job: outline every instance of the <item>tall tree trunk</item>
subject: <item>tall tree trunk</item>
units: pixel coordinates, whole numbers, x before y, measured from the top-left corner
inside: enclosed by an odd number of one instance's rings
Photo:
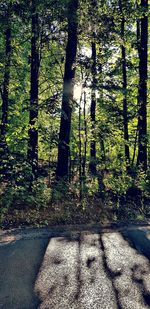
[[[119,2],[120,12],[122,16],[121,27],[121,33],[122,43],[121,47],[122,59],[122,76],[123,94],[123,118],[124,132],[125,150],[125,155],[127,167],[129,166],[130,160],[129,146],[128,144],[129,140],[128,125],[128,116],[127,97],[127,72],[126,53],[126,49],[124,44],[125,42],[125,20],[122,7],[122,1],[120,0]]]
[[[95,133],[95,129],[96,111],[96,75],[97,71],[96,66],[96,48],[95,37],[95,33],[93,33],[92,51],[92,78],[91,103],[90,113],[91,117],[92,127],[92,138],[90,148],[90,166],[89,164],[90,171],[92,174],[96,174],[96,146]]]
[[[84,104],[83,108],[84,124],[84,152],[83,163],[82,167],[83,165],[83,171],[82,173],[84,179],[86,175],[86,164],[87,148],[87,127],[86,112],[86,93],[84,90]]]
[[[136,31],[137,37],[137,45],[138,57],[140,57],[140,21],[138,17],[136,24],[136,28],[137,32]],[[137,126],[135,134],[135,139],[133,151],[133,155],[131,165],[133,167],[136,155],[137,146],[138,138],[138,123]],[[139,93],[137,96],[137,108],[139,108]],[[138,2],[137,0],[136,0],[136,3],[135,3],[137,11],[139,9]]]
[[[68,40],[66,48],[66,56],[65,67],[63,87],[62,110],[61,114],[60,129],[59,137],[58,154],[58,160],[56,173],[57,179],[64,177],[68,177],[69,170],[68,165],[69,165],[70,143],[71,119],[72,111],[73,97],[74,83],[75,71],[75,67],[77,48],[77,18],[78,0],[70,0],[68,6]]]
[[[99,80],[102,87],[103,85],[103,74],[102,59],[102,55],[101,57],[102,51],[102,47],[99,48],[98,61],[97,59],[98,65],[98,69],[100,77]],[[100,146],[101,156],[103,164],[105,164],[106,160],[105,150],[104,137],[102,132],[99,132],[99,136]],[[103,106],[104,97],[103,90],[103,86],[100,92],[100,101],[99,105],[101,109],[101,103]]]
[[[82,96],[83,96],[81,91],[81,95],[79,105],[79,121],[78,125],[79,141],[79,177],[80,191],[79,189],[80,193],[80,196],[79,197],[81,202],[82,198],[82,147],[81,132],[81,110]]]
[[[143,11],[143,15],[141,19],[141,36],[139,54],[139,93],[139,100],[138,121],[138,152],[137,165],[140,166],[145,172],[147,169],[147,88],[148,66],[148,15],[147,17],[148,9],[148,0],[141,0],[141,7]]]
[[[4,137],[6,133],[6,129],[8,118],[8,111],[9,93],[9,88],[10,74],[10,70],[11,52],[11,31],[10,26],[9,26],[6,31],[6,57],[5,68],[3,85],[2,94],[2,115],[1,132],[2,138]]]
[[[31,78],[30,99],[30,104],[29,123],[30,127],[28,133],[29,137],[28,148],[28,159],[32,167],[32,171],[35,176],[37,175],[38,165],[38,131],[37,127],[38,115],[38,95],[39,73],[39,62],[40,64],[39,57],[39,21],[38,14],[36,10],[36,1],[34,0],[32,2],[32,28],[31,49]]]
[[[9,92],[10,74],[11,54],[11,34],[10,17],[10,13],[8,9],[7,24],[7,28],[5,34],[5,66],[3,83],[1,91],[2,105],[2,114],[0,130],[1,137],[0,138],[0,157],[1,173],[6,175],[8,166],[6,166],[6,164],[8,160],[8,149],[6,141],[7,126],[8,120],[8,116],[9,96]]]

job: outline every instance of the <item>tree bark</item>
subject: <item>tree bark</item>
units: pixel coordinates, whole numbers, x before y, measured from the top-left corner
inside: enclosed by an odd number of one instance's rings
[[[86,164],[87,148],[87,127],[86,112],[86,93],[84,90],[84,105],[83,109],[84,121],[84,150],[83,165],[83,171],[82,175],[83,173],[83,178],[85,178],[86,174]]]
[[[99,77],[100,83],[102,87],[102,88],[100,92],[100,102],[99,106],[101,107],[101,103],[103,106],[104,102],[103,85],[103,75],[102,58],[101,54],[102,52],[102,48],[100,45],[98,57],[99,58],[98,61],[98,69],[100,77],[100,79]],[[105,164],[106,160],[105,150],[104,137],[102,132],[100,130],[99,134],[99,138],[100,146],[101,156],[103,164]]]
[[[10,70],[11,52],[11,30],[9,26],[6,31],[6,60],[5,69],[3,86],[2,95],[2,117],[1,132],[2,136],[5,136],[6,132],[6,127],[8,120],[8,110],[9,92],[9,88],[10,74]]]
[[[30,127],[28,133],[29,138],[28,145],[28,159],[32,167],[32,171],[35,176],[37,175],[38,165],[38,130],[37,126],[38,116],[38,96],[39,74],[39,62],[40,64],[39,57],[39,21],[38,14],[36,10],[36,4],[35,0],[33,0],[32,3],[32,28],[31,49],[31,75],[30,98],[30,104],[29,121],[29,125]]]
[[[89,166],[91,174],[96,174],[96,149],[95,130],[96,112],[96,76],[97,72],[96,65],[96,48],[95,37],[95,33],[93,33],[92,52],[92,81],[91,106],[90,111],[92,127],[92,138],[90,148],[90,164]]]
[[[139,90],[138,88],[139,100],[138,121],[138,152],[137,165],[140,166],[145,172],[147,169],[147,88],[148,66],[148,15],[147,17],[148,9],[148,0],[141,0],[141,7],[143,10],[143,16],[141,19],[141,35],[139,53]]]
[[[126,52],[126,48],[124,44],[125,40],[125,18],[123,12],[122,5],[122,1],[120,0],[119,2],[120,12],[122,16],[121,27],[121,34],[122,42],[123,42],[121,46],[122,60],[122,76],[123,94],[123,118],[124,132],[125,150],[125,154],[126,164],[128,168],[130,161],[130,155],[128,142],[129,142],[128,123],[128,116],[127,97],[127,71]]]
[[[69,170],[68,164],[69,166],[70,145],[71,117],[72,113],[73,97],[74,84],[75,72],[76,68],[75,67],[77,48],[77,18],[78,0],[70,0],[68,7],[68,40],[66,48],[66,55],[65,68],[63,86],[62,110],[61,114],[60,129],[59,137],[58,154],[58,158],[56,174],[57,180],[64,177],[68,178]]]
[[[138,17],[136,24],[137,36],[137,45],[138,57],[140,57],[140,21]],[[131,165],[133,167],[136,155],[137,146],[138,138],[138,125],[137,123],[137,127],[135,135],[135,139],[133,151],[133,155]],[[137,95],[137,108],[139,108],[139,95]],[[137,11],[139,9],[138,2],[137,0],[136,2],[136,7]]]
[[[11,57],[11,49],[12,51],[11,44],[11,31],[10,16],[10,12],[8,8],[7,19],[7,28],[5,32],[5,66],[3,84],[1,89],[2,107],[2,115],[0,129],[0,135],[1,133],[0,140],[0,172],[1,174],[6,176],[8,169],[8,148],[6,140],[7,127],[8,119],[9,96],[10,73]]]
[[[79,121],[78,125],[79,141],[79,175],[80,191],[79,189],[80,193],[80,196],[79,197],[81,202],[82,198],[82,148],[81,133],[81,110],[82,96],[82,92],[81,94],[79,106]]]

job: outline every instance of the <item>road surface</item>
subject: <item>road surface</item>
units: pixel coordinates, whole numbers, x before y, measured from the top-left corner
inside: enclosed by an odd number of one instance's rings
[[[11,309],[33,309],[37,308],[44,309],[117,309],[145,309],[150,308],[150,226],[133,225],[119,228],[81,227],[58,227],[50,229],[29,229],[0,232],[0,308]]]

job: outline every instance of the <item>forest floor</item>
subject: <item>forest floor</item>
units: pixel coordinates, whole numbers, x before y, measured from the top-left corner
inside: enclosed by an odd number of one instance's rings
[[[30,205],[14,204],[13,207],[6,208],[4,213],[2,213],[0,222],[0,226],[2,229],[6,229],[24,227],[40,227],[71,224],[87,224],[98,223],[103,224],[112,222],[117,223],[141,221],[148,219],[143,212],[141,207],[136,206],[132,203],[118,207],[112,201],[107,203],[98,198],[89,199],[88,204],[82,206],[77,200],[65,201],[57,203],[54,203],[46,207],[37,207]]]
[[[95,189],[90,194],[86,192],[87,187],[84,188],[81,199],[79,188],[75,186],[78,179],[72,179],[72,183],[69,187],[61,183],[57,188],[54,176],[49,183],[49,177],[39,178],[35,187],[29,189],[29,184],[22,182],[18,184],[15,182],[5,182],[0,184],[0,228],[5,229],[27,227],[48,227],[58,225],[75,224],[91,224],[98,223],[102,224],[132,222],[144,221],[150,218],[150,196],[145,194],[137,187],[132,186],[127,190],[126,195],[117,193],[108,186],[100,192],[99,190]],[[88,183],[91,191],[95,179],[89,178]]]
[[[150,222],[146,225],[110,226],[100,226],[100,224],[88,226],[72,226],[36,229],[29,228],[4,231],[0,231],[0,308],[23,309],[49,308],[56,309],[89,309],[94,308],[107,309],[146,309],[150,308]]]

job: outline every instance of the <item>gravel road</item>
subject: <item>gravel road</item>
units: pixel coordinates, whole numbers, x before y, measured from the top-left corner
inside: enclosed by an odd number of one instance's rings
[[[50,229],[29,229],[0,232],[0,308],[11,309],[34,309],[36,308],[45,309],[145,309],[150,308],[150,225],[129,225],[120,228],[80,227],[58,227]]]

